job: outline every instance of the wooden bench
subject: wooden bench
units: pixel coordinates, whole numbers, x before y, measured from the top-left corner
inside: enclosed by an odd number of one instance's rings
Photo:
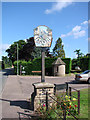
[[[41,73],[41,71],[32,71],[32,73]]]

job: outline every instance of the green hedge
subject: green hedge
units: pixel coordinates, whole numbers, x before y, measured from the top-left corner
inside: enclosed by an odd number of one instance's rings
[[[90,57],[88,58],[81,58],[80,61],[80,68],[83,70],[81,71],[90,70]]]
[[[84,58],[74,59],[72,61],[72,69],[75,69],[75,66],[79,66],[80,67],[82,71],[88,70],[89,69],[90,71],[90,57],[82,57]]]
[[[32,62],[20,61],[18,61],[19,71],[19,75],[20,73],[20,65],[22,65],[22,69],[24,66],[24,70],[26,73],[24,74],[28,75],[32,75],[35,74],[33,75],[38,74],[40,75],[42,73],[32,73],[32,71],[41,71],[41,58],[35,58]],[[48,75],[52,75],[52,63],[58,58],[56,57],[54,58],[45,58],[45,74]],[[70,73],[71,69],[71,59],[69,58],[63,58],[65,59],[61,59],[66,63],[66,73]],[[17,73],[17,61],[14,62],[15,73]]]
[[[72,63],[71,58],[65,58],[61,60],[64,61],[66,64],[66,73],[70,73],[72,68]]]
[[[18,65],[19,75],[20,73],[20,64],[21,66],[22,71],[23,71],[27,72],[24,74],[28,75],[31,74],[32,68],[32,64],[29,60],[28,62],[26,61],[18,61]],[[16,75],[17,73],[17,61],[15,61],[14,64],[14,69]],[[23,69],[24,66],[24,71]]]

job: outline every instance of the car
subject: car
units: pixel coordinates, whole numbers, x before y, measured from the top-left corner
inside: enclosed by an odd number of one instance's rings
[[[90,85],[90,70],[87,70],[85,71],[80,74],[76,74],[75,76],[75,80],[80,81],[85,81],[89,83]]]

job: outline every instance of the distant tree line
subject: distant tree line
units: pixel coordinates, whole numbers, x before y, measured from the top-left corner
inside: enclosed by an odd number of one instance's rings
[[[37,48],[35,45],[34,41],[34,37],[30,37],[29,39],[26,39],[26,41],[22,40],[20,40],[16,42],[15,42],[12,44],[11,45],[6,51],[8,54],[9,59],[13,62],[12,63],[17,60],[17,48],[18,50],[18,60],[23,60],[28,61],[30,60],[31,62],[34,58],[38,58],[41,57],[41,48]],[[50,53],[50,48],[47,48],[46,50],[46,54],[45,52],[46,57],[54,57],[59,56],[57,57],[65,58],[65,53],[64,48],[63,50],[64,45],[62,45],[62,41],[60,37],[56,42],[55,47],[53,49],[53,53]],[[18,48],[17,46],[18,43]]]

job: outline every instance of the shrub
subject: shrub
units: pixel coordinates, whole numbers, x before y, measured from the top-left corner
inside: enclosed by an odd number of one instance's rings
[[[19,75],[20,73],[20,65],[22,65],[22,69],[24,66],[24,70],[26,73],[24,74],[31,75],[35,74],[34,75],[36,74],[39,75],[42,73],[32,73],[32,71],[41,71],[41,58],[35,58],[32,62],[28,61],[29,62],[24,61],[20,60],[22,61],[18,61],[18,64],[19,68],[18,66],[19,70]],[[45,58],[45,74],[48,75],[52,75],[52,63],[58,58],[56,57],[54,58]],[[71,69],[71,59],[69,58],[63,58],[65,59],[61,59],[66,63],[66,73],[70,73]],[[17,71],[17,61],[14,62],[15,74]]]
[[[80,61],[80,66],[83,72],[84,71],[89,69],[90,71],[90,58],[81,58]]]

